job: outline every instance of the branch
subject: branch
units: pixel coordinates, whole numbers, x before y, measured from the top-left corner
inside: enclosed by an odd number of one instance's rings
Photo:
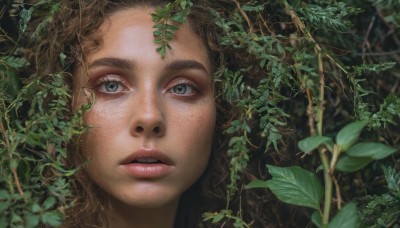
[[[233,0],[235,3],[240,13],[247,23],[249,27],[249,33],[253,33],[254,29],[248,17],[244,11],[242,9],[239,2],[237,0]]]

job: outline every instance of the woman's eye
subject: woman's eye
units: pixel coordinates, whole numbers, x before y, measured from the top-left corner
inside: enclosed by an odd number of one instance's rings
[[[174,93],[178,95],[183,95],[187,96],[192,95],[196,92],[194,86],[186,84],[180,84],[173,86],[170,90],[170,92]]]
[[[125,89],[124,88],[121,82],[117,81],[104,81],[97,86],[98,90],[99,91],[105,93],[116,93],[121,92]]]
[[[119,86],[118,82],[112,81],[110,82],[108,82],[104,83],[104,89],[108,92],[116,92],[118,90]]]

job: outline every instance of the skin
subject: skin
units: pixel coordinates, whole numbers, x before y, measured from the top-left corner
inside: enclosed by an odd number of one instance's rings
[[[76,70],[74,86],[77,101],[76,106],[82,105],[87,100],[83,92],[87,87],[94,92],[96,98],[93,107],[84,117],[87,124],[94,127],[89,130],[84,146],[85,153],[90,161],[87,171],[92,180],[111,197],[112,210],[110,216],[110,227],[172,227],[180,197],[203,173],[207,166],[210,154],[216,118],[216,112],[212,79],[210,75],[211,68],[206,49],[199,38],[193,33],[187,25],[181,25],[171,44],[172,48],[163,60],[156,51],[157,46],[153,42],[153,24],[150,14],[154,10],[142,7],[126,9],[116,12],[107,19],[100,28],[103,43],[98,50],[88,56],[88,72],[81,67]],[[121,165],[121,161],[134,152],[144,148],[148,150],[157,150],[170,158],[172,167],[166,175],[154,178],[138,178],[128,174]]]

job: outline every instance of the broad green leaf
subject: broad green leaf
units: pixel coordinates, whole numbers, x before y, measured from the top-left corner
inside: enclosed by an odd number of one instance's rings
[[[35,212],[39,212],[41,209],[41,208],[35,201],[31,206],[31,211],[37,213]]]
[[[213,223],[217,223],[221,221],[225,216],[225,215],[221,213],[221,214],[216,215],[213,219],[212,222]]]
[[[362,130],[366,124],[366,122],[364,121],[360,121],[358,122],[354,122],[347,125],[340,130],[336,136],[336,143],[341,146],[340,147],[342,151],[347,151],[347,149],[355,143],[358,139]]]
[[[9,208],[9,202],[7,201],[0,201],[0,213],[2,213]]]
[[[313,150],[317,148],[322,144],[332,142],[332,139],[328,137],[322,136],[311,136],[313,137],[308,137],[304,139],[299,141],[298,146],[304,153],[309,153]]]
[[[268,186],[267,181],[258,180],[254,180],[252,181],[244,187],[246,188],[244,189],[259,188],[267,188]]]
[[[57,211],[50,211],[52,212],[47,212],[42,215],[42,219],[41,217],[43,223],[50,226],[59,226],[63,223],[62,222],[63,217],[61,212]]]
[[[37,215],[29,215],[31,216],[27,216],[26,221],[26,226],[27,228],[31,228],[38,227],[39,221],[40,221],[40,217]]]
[[[0,192],[0,199],[9,199],[10,197],[9,193],[7,193],[9,192],[3,189],[1,189]]]
[[[319,209],[320,203],[323,196],[323,188],[317,177],[312,173],[306,170],[296,166],[294,167],[286,167],[286,168],[267,165],[268,170],[273,178],[267,182],[268,188],[283,202],[295,205]]]
[[[5,216],[4,217],[0,217],[0,227],[8,227],[9,225],[8,223],[7,225],[7,220]]]
[[[50,197],[48,198],[47,198],[43,204],[43,208],[46,210],[47,210],[55,205],[56,201],[54,197]]]
[[[319,228],[322,226],[322,218],[320,213],[317,209],[316,211],[314,211],[311,217],[311,220],[314,224],[315,225]]]
[[[358,227],[358,221],[357,208],[355,203],[348,203],[335,215],[328,225],[328,228],[354,228]]]
[[[335,169],[339,171],[346,172],[354,172],[363,168],[370,163],[370,162],[374,160],[368,157],[353,157],[345,155],[344,155],[340,157],[336,165]]]
[[[371,142],[367,142],[365,143],[359,143],[349,148],[347,154],[353,157],[369,157],[375,160],[383,159],[384,158],[396,152],[397,150],[396,148],[385,145],[386,144]]]

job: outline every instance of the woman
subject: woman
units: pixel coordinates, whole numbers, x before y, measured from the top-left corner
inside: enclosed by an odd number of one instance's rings
[[[38,65],[43,73],[55,72],[61,69],[57,59],[61,52],[67,54],[73,87],[73,109],[77,110],[87,103],[92,101],[92,108],[84,114],[84,123],[91,128],[70,150],[70,165],[76,167],[88,161],[87,167],[77,174],[73,188],[76,199],[75,207],[68,209],[64,226],[153,227],[194,227],[198,225],[205,205],[217,203],[206,200],[201,187],[212,182],[203,180],[211,177],[207,173],[224,177],[217,168],[221,170],[226,162],[220,154],[214,165],[207,165],[217,152],[211,148],[220,139],[221,131],[215,122],[221,122],[221,115],[217,113],[213,75],[213,59],[206,33],[201,31],[210,30],[212,21],[206,17],[206,12],[195,5],[189,15],[187,24],[180,24],[170,44],[172,48],[163,59],[156,51],[157,45],[153,42],[154,23],[151,16],[156,7],[165,5],[168,1],[80,1],[79,5],[70,1],[62,1],[61,10],[50,28],[51,38],[42,44],[39,52]]]

